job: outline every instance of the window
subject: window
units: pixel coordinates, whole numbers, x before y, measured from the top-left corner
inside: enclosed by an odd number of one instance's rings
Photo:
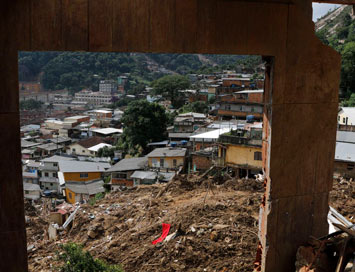
[[[163,167],[164,167],[164,159],[162,157],[160,160],[160,166]]]
[[[53,163],[53,166],[56,167],[58,166],[58,163]]]
[[[53,174],[52,172],[52,177],[56,177],[55,178],[57,177],[57,173],[55,171]]]
[[[29,191],[27,190],[25,190],[25,194],[29,194]]]
[[[347,170],[353,170],[354,168],[354,164],[347,164]]]
[[[157,166],[157,159],[156,158],[152,158],[152,165],[153,167]]]
[[[94,154],[94,151],[90,151],[90,154]]]
[[[80,173],[80,178],[88,178],[88,173]]]
[[[75,152],[77,150],[74,148],[72,148],[72,152]]]
[[[85,150],[82,150],[82,153],[85,153]]]
[[[343,123],[345,123],[345,118],[343,118]]]
[[[176,167],[177,165],[177,160],[175,159],[173,159],[173,167]]]
[[[48,174],[50,173],[46,172],[44,173],[45,177],[48,177],[50,175]]]
[[[53,186],[53,183],[50,183],[50,186]]]
[[[262,153],[257,151],[258,152],[254,152],[254,160],[260,160],[261,162],[262,158]]]
[[[340,116],[338,116],[338,121],[340,121]]]

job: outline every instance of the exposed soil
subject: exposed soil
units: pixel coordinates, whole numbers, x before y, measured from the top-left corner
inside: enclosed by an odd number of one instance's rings
[[[74,220],[73,225],[69,230],[60,232],[57,241],[48,241],[46,230],[48,226],[42,211],[26,204],[28,246],[30,271],[52,271],[60,265],[56,259],[60,244],[72,241],[82,244],[95,257],[103,259],[112,264],[121,264],[126,272],[149,271],[252,271],[258,240],[257,236],[259,208],[263,192],[263,185],[255,180],[240,180],[230,179],[220,185],[215,185],[208,179],[200,182],[198,177],[189,177],[182,175],[178,180],[168,186],[163,185],[140,186],[131,190],[110,194],[92,206],[88,204],[82,205]],[[330,199],[331,205],[348,218],[353,220],[354,208],[354,182],[336,181]],[[170,235],[178,230],[178,237],[156,245],[150,243],[161,235],[162,223],[171,224]],[[161,196],[156,197],[160,192]]]

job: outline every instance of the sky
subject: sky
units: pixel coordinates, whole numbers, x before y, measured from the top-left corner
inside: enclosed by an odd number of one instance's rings
[[[319,18],[326,14],[330,9],[332,10],[336,7],[337,7],[341,5],[331,4],[327,4],[313,3],[313,21],[315,21]]]

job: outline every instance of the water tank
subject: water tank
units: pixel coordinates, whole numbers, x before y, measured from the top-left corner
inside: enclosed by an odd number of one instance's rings
[[[246,118],[247,123],[253,123],[255,119],[254,116],[255,115],[248,115]]]

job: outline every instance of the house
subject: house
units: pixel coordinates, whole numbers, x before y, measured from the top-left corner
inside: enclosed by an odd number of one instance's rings
[[[101,180],[89,180],[91,181],[77,182],[66,182],[66,199],[69,203],[73,204],[78,202],[87,201],[92,197],[99,193],[103,193],[105,191],[104,186],[103,188],[104,182]]]
[[[172,147],[164,147],[162,148],[157,148],[155,149],[147,155],[148,159],[148,163],[149,167],[154,168],[172,169],[176,169],[182,166],[183,167],[185,162],[186,152],[187,152],[186,148]]]
[[[205,114],[190,112],[189,113],[179,114],[176,118],[175,116],[173,130],[169,132],[169,136],[170,140],[176,140],[174,141],[183,140],[189,140],[189,137],[199,128],[207,123],[207,119]]]
[[[227,93],[219,94],[216,101],[217,107],[217,115],[219,119],[229,119],[233,118],[238,119],[245,120],[248,115],[253,115],[256,120],[262,120],[263,116],[263,89],[259,90],[247,90],[239,91],[231,93]]]
[[[124,159],[120,161],[107,170],[107,173],[111,173],[111,190],[114,191],[118,190],[122,187],[133,187],[134,185],[133,178],[131,178],[132,173],[137,170],[141,170],[145,169],[148,165],[148,158],[146,157],[139,157],[137,158],[130,158]]]
[[[89,156],[94,156],[94,151],[91,151],[88,149],[102,143],[105,143],[103,139],[100,137],[95,136],[93,137],[92,137],[79,141],[68,146],[67,153],[68,154],[72,155]]]
[[[27,183],[23,183],[24,197],[24,198],[34,200],[38,200],[41,196],[41,190],[39,185],[37,184]]]
[[[191,157],[192,171],[196,172],[197,171],[204,171],[208,169],[212,166],[213,162],[213,149],[212,147],[208,147],[208,148],[201,150],[196,151],[191,153]]]
[[[355,126],[355,107],[341,107],[338,113],[338,125],[343,126]]]
[[[218,155],[217,164],[221,166],[227,166],[234,170],[236,176],[240,177],[251,176],[260,173],[262,169],[262,128],[257,127],[255,128],[250,128],[250,130],[232,130],[228,133],[223,134],[219,138],[219,148]]]
[[[223,128],[219,129],[216,129],[209,131],[190,136],[190,142],[192,142],[192,150],[194,151],[198,151],[202,149],[204,149],[213,145],[218,141],[220,135],[221,135],[230,131],[232,129],[230,128]]]
[[[94,136],[103,137],[109,137],[118,136],[123,133],[123,129],[109,128],[99,128],[97,129],[93,129],[91,130]]]
[[[112,147],[112,145],[104,143],[99,143],[101,144],[98,144],[89,148],[88,149],[90,153],[90,155],[97,156],[98,154],[98,152],[100,149],[105,147],[110,148]]]
[[[337,131],[337,137],[335,154],[334,171],[335,176],[341,176],[347,178],[355,178],[355,132],[343,131]]]
[[[23,182],[26,183],[39,184],[39,172],[40,162],[33,161],[27,160],[24,164],[22,174],[23,178]]]
[[[40,188],[45,191],[46,190],[53,191],[59,193],[61,193],[61,189],[59,183],[58,175],[59,167],[59,162],[62,161],[73,161],[74,159],[75,158],[60,156],[55,156],[57,155],[47,158],[41,160],[41,163],[39,167],[40,174],[39,181]]]
[[[103,163],[80,161],[59,161],[59,170],[58,174],[59,178],[59,182],[61,186],[65,185],[65,195],[68,202],[72,204],[82,200],[86,200],[97,193],[104,191],[102,178],[106,170],[110,166],[109,163]]]
[[[133,186],[142,185],[147,185],[154,184],[158,182],[168,182],[175,176],[175,172],[168,172],[148,171],[136,171],[130,176],[133,180]]]
[[[53,143],[45,143],[47,144],[43,144],[36,146],[36,149],[39,154],[40,157],[46,157],[51,156],[57,153],[58,152],[63,152],[64,150],[64,145],[57,144]]]

